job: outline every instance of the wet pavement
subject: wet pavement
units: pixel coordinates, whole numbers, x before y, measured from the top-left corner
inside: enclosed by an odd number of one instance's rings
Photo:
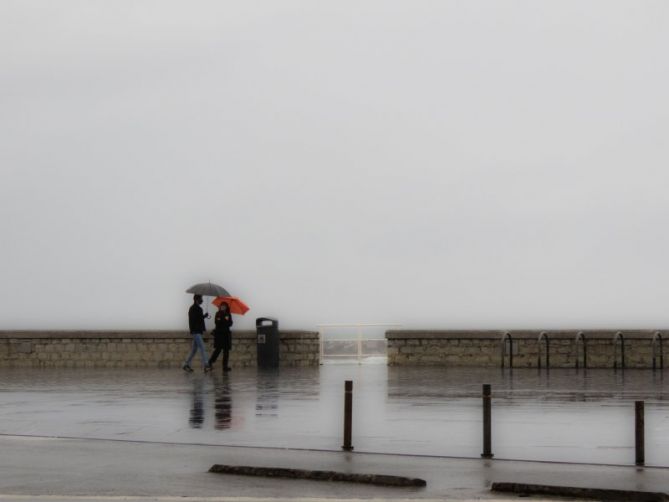
[[[102,439],[198,445],[234,445],[339,451],[342,441],[344,380],[354,380],[353,444],[356,452],[369,452],[478,458],[481,451],[481,383],[493,384],[493,450],[495,458],[615,464],[632,464],[634,460],[634,400],[646,400],[646,465],[669,466],[669,388],[663,381],[668,373],[645,370],[515,370],[458,368],[390,368],[382,364],[327,364],[318,368],[282,369],[278,372],[237,369],[228,374],[186,374],[178,370],[0,370],[0,434],[8,435]]]
[[[489,492],[491,483],[497,481],[648,491],[667,491],[669,475],[668,469],[546,463],[472,459],[466,459],[256,448],[79,439],[75,440],[0,436],[0,500],[27,495],[30,500],[51,500],[55,494],[68,500],[95,495],[95,499],[110,497],[117,501],[129,496],[173,500],[192,496],[196,500],[207,497],[253,497],[243,502],[250,502],[259,497],[306,500],[329,499],[333,502],[352,499],[399,500],[518,500],[517,496],[505,496]],[[391,488],[350,483],[250,477],[207,473],[208,469],[215,463],[328,470],[370,474],[401,475],[426,479],[427,487]]]

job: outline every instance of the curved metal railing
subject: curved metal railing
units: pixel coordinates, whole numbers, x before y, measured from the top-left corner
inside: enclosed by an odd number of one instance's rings
[[[582,365],[583,369],[587,369],[587,339],[583,331],[579,331],[576,335],[575,342],[576,347],[575,368],[579,370],[579,345],[581,346],[582,360]]]
[[[614,369],[625,369],[625,341],[622,331],[617,331],[613,338],[614,348]]]
[[[664,367],[663,346],[663,338],[661,332],[657,331],[654,335],[652,341],[652,369],[655,370],[657,369],[657,361],[659,358],[659,368],[661,371]],[[657,353],[659,349],[659,354]]]
[[[539,335],[537,342],[537,366],[540,370],[542,367],[542,341],[544,342],[545,350],[545,363],[546,369],[550,369],[550,340],[547,332],[543,331]]]
[[[504,368],[505,366],[505,361],[508,355],[509,364],[508,362],[509,368],[513,369],[513,339],[510,332],[506,331],[502,337],[501,342],[501,367]]]

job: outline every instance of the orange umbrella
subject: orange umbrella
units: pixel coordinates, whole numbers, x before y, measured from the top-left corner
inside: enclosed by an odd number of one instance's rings
[[[232,296],[217,296],[211,303],[217,307],[218,307],[223,303],[227,303],[229,307],[232,314],[236,314],[243,315],[250,309],[243,301],[236,297]]]

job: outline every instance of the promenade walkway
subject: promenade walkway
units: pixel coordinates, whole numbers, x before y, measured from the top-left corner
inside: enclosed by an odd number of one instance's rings
[[[383,365],[328,365],[318,368],[281,370],[278,374],[236,369],[229,374],[186,374],[177,370],[0,370],[0,501],[22,496],[109,497],[198,497],[203,500],[213,497],[261,497],[359,499],[515,499],[489,493],[491,482],[499,481],[669,492],[669,392],[661,373],[640,370],[615,373],[611,371],[532,370],[389,368]],[[426,479],[427,488],[401,489],[348,484],[256,478],[210,474],[208,468],[215,463],[399,475]],[[480,384],[493,384],[493,460],[480,460],[481,439]],[[633,468],[633,401],[646,399],[646,469]],[[354,380],[353,453],[342,453],[343,380]]]
[[[517,500],[517,498],[489,493],[490,482],[502,481],[654,491],[668,490],[668,469],[601,466],[472,459],[465,459],[253,448],[77,439],[73,440],[0,436],[0,493],[3,497],[18,496],[43,497],[49,501],[53,495],[65,496],[68,501],[76,496],[117,497],[195,497],[199,499],[226,497],[308,499],[328,498],[337,500],[352,499],[409,500]],[[428,482],[425,488],[387,488],[346,483],[326,483],[314,481],[273,479],[213,474],[206,472],[215,463],[331,470],[361,473],[389,474],[423,478]]]

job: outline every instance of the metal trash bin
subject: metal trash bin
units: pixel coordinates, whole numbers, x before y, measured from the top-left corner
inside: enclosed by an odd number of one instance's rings
[[[279,350],[280,344],[277,319],[261,317],[256,319],[257,343],[257,364],[258,368],[279,368]]]

